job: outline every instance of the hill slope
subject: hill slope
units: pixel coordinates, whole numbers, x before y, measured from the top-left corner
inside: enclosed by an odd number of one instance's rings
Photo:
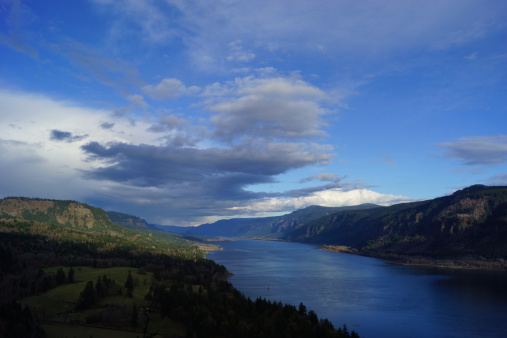
[[[507,258],[507,187],[489,187],[481,185],[476,185],[456,192],[452,195],[421,202],[399,204],[384,208],[365,210],[339,212],[310,222],[288,234],[285,238],[289,240],[325,244],[349,246],[367,253],[418,255],[437,257],[447,257],[469,255],[490,258]]]
[[[139,217],[132,215],[127,214],[113,211],[106,211],[108,217],[111,221],[129,229],[140,230],[159,230],[149,224],[143,219]]]
[[[37,199],[18,197],[0,199],[0,216],[1,218],[40,222],[46,223],[57,226],[63,226],[74,229],[83,230],[92,230],[97,232],[110,231],[117,231],[120,229],[117,224],[112,223],[105,212],[101,209],[92,207],[86,204],[68,200],[59,200]]]
[[[158,236],[153,236],[152,232],[128,229],[111,221],[104,210],[74,201],[69,201],[15,197],[0,199],[0,232],[18,233],[29,234],[63,242],[86,243],[98,251],[119,250],[130,252],[141,250],[147,250],[170,254],[194,256],[196,252],[190,242],[162,232]]]
[[[0,199],[0,296],[0,337],[46,337],[44,329],[49,336],[114,336],[221,337],[265,337],[268,331],[274,337],[294,336],[315,337],[359,337],[355,332],[349,332],[345,327],[337,329],[326,319],[319,320],[318,316],[301,303],[299,307],[261,299],[254,301],[246,297],[225,280],[230,275],[225,267],[207,259],[191,246],[182,241],[187,246],[178,246],[163,232],[134,231],[111,222],[104,211],[78,202],[19,198]]]

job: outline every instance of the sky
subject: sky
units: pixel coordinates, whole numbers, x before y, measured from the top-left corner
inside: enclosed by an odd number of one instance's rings
[[[234,217],[259,217],[283,214],[312,205],[343,206],[370,203],[385,205],[436,198],[474,184],[507,185],[507,2],[503,0],[383,0],[216,0],[74,0],[0,0],[0,197],[17,196],[75,200],[108,210],[132,214],[157,224],[191,226]]]

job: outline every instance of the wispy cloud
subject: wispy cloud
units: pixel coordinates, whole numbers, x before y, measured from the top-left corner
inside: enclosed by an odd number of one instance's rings
[[[493,136],[466,137],[454,141],[437,144],[444,149],[444,156],[451,159],[456,160],[465,165],[474,165],[493,166],[503,164],[507,162],[507,135],[497,135]]]
[[[70,37],[62,37],[45,47],[54,54],[62,56],[79,71],[84,71],[87,77],[91,77],[93,81],[97,81],[102,84],[116,89],[126,98],[133,94],[134,91],[144,83],[139,78],[138,71],[134,65],[124,59],[111,56],[87,44],[77,41]]]
[[[503,185],[507,186],[507,173],[503,173],[505,174],[497,174],[492,177],[491,177],[484,182],[488,184],[491,185],[503,186],[501,185]]]
[[[348,177],[348,175],[342,176],[337,175],[332,173],[321,173],[323,174],[318,174],[306,177],[300,180],[300,183],[308,182],[316,180],[319,181],[328,181],[337,183]]]
[[[152,99],[161,100],[167,100],[176,98],[180,96],[196,94],[201,89],[197,86],[193,86],[187,87],[179,80],[174,78],[164,78],[159,84],[155,85],[146,85],[142,87],[142,91]]]
[[[32,11],[19,0],[5,0],[0,6],[0,20],[7,28],[6,33],[0,33],[0,43],[8,46],[18,51],[19,52],[27,54],[34,58],[38,58],[40,52],[31,44],[32,36],[32,32],[27,28],[36,18]]]
[[[420,50],[437,48],[443,49],[483,37],[489,31],[499,29],[493,22],[500,17],[502,2],[496,1],[494,6],[485,6],[477,1],[469,0],[458,3],[451,0],[420,3],[401,1],[380,2],[371,0],[362,2],[321,0],[312,2],[304,1],[270,1],[264,0],[252,2],[244,1],[237,2],[221,1],[217,2],[197,1],[189,2],[170,0],[162,3],[129,1],[120,3],[108,1],[95,2],[112,10],[116,15],[115,32],[127,31],[123,26],[133,24],[140,28],[134,34],[142,33],[142,39],[155,43],[164,44],[177,38],[184,41],[196,63],[213,61],[216,66],[223,60],[252,61],[258,53],[267,58],[275,52],[280,56],[295,51],[309,51],[321,53],[338,53],[365,57],[404,50],[409,46]],[[256,49],[247,51],[244,46]],[[168,7],[171,11],[161,10]],[[503,4],[504,12],[507,7]]]
[[[389,154],[381,153],[379,154],[380,158],[381,156],[380,161],[384,163],[388,166],[390,167],[394,167],[398,165],[397,164],[393,154]]]
[[[243,46],[241,41],[237,40],[228,44],[229,52],[229,54],[226,59],[229,61],[244,62],[248,62],[254,59],[256,55],[246,50]]]

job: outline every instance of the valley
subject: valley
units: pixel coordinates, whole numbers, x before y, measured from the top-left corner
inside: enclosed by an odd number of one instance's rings
[[[176,337],[219,336],[224,333],[252,337],[285,336],[298,337],[356,337],[357,333],[339,325],[337,329],[327,319],[319,319],[313,310],[260,298],[248,299],[227,281],[232,274],[225,267],[206,258],[206,253],[220,248],[217,243],[210,243],[210,238],[255,238],[263,240],[306,243],[318,246],[324,250],[379,258],[402,264],[505,271],[507,254],[507,187],[473,186],[437,199],[389,206],[365,205],[335,208],[313,206],[278,217],[225,220],[192,228],[174,229],[180,233],[163,231],[164,227],[151,224],[136,216],[103,210],[80,202],[13,197],[0,200],[0,286],[2,290],[0,328],[8,336],[14,333],[37,337],[56,337],[76,332],[77,326],[82,337],[108,335],[110,330],[128,335],[159,336],[164,332]],[[102,292],[104,286],[111,283],[115,286]]]

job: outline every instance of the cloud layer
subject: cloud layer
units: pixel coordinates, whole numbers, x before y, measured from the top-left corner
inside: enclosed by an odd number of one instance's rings
[[[429,2],[328,0],[190,1],[119,1],[105,0],[73,1],[58,4],[11,0],[0,5],[0,152],[0,194],[77,199],[110,209],[136,214],[155,222],[170,224],[196,224],[226,216],[243,216],[288,211],[314,204],[337,206],[365,203],[390,204],[413,199],[404,196],[425,196],[419,192],[435,185],[441,194],[446,187],[477,182],[504,182],[507,157],[505,130],[505,64],[507,52],[503,44],[505,1],[451,0]],[[443,158],[423,160],[435,143],[453,168],[453,178],[435,163]]]

